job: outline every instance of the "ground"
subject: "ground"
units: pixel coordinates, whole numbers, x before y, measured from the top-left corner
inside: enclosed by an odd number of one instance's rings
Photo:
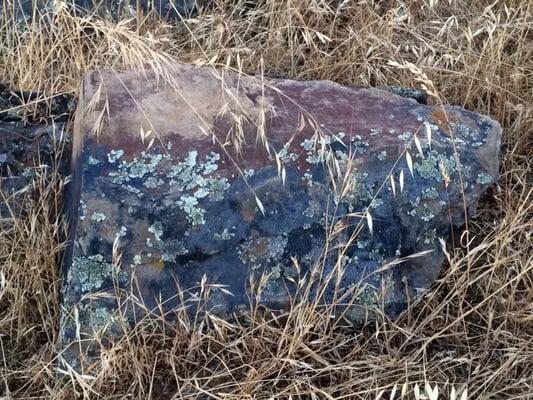
[[[32,122],[45,115],[58,95],[76,94],[82,72],[104,66],[124,70],[144,64],[149,69],[173,59],[236,69],[247,73],[301,79],[328,79],[351,85],[399,85],[425,89],[430,104],[454,104],[493,117],[504,127],[499,183],[491,188],[481,202],[477,215],[447,243],[448,262],[438,281],[408,312],[393,321],[383,318],[359,330],[331,320],[327,309],[295,305],[289,314],[278,316],[259,310],[230,325],[214,317],[202,323],[184,314],[180,325],[155,324],[157,318],[140,322],[128,338],[108,349],[98,367],[82,376],[56,369],[54,359],[58,336],[59,275],[57,269],[63,229],[56,213],[64,183],[57,174],[37,174],[35,180],[40,196],[24,199],[25,213],[2,214],[0,231],[0,396],[19,399],[122,398],[338,398],[399,398],[404,387],[408,398],[458,398],[461,394],[470,399],[528,399],[533,391],[531,323],[533,295],[532,228],[532,121],[533,88],[532,3],[521,1],[362,1],[275,0],[251,2],[219,0],[190,20],[165,22],[151,15],[120,21],[107,21],[95,16],[71,16],[60,4],[22,28],[4,11],[0,15],[0,81],[10,88],[38,92],[40,96],[25,99],[25,106],[10,111]]]

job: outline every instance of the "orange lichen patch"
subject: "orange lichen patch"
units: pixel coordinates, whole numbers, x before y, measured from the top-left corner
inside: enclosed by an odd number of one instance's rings
[[[436,121],[440,129],[448,135],[451,135],[449,123],[451,120],[448,114],[442,110],[436,110],[431,113],[431,117]]]

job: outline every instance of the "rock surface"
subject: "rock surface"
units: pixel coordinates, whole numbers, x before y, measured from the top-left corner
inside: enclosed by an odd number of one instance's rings
[[[92,13],[96,12],[101,15],[117,19],[133,17],[136,15],[136,8],[139,3],[143,12],[147,12],[152,11],[161,16],[171,19],[178,19],[190,16],[195,13],[198,7],[207,4],[207,0],[140,0],[140,3],[136,0],[63,0],[63,4],[70,7],[81,13]],[[31,18],[35,10],[42,12],[52,10],[57,5],[55,0],[16,0],[8,9],[12,10],[18,18]]]
[[[51,182],[53,174],[57,171],[65,178],[68,174],[68,164],[66,156],[70,153],[68,138],[65,131],[69,108],[69,104],[73,104],[72,100],[65,96],[57,97],[52,103],[50,108],[45,110],[37,105],[31,113],[25,113],[21,104],[33,101],[38,97],[36,93],[12,91],[0,84],[0,221],[10,221],[13,216],[20,216],[31,207],[26,200],[28,195],[37,200],[39,186],[36,182]],[[44,119],[43,113],[49,117]]]
[[[177,65],[162,75],[96,71],[85,75],[75,127],[72,161],[72,181],[67,202],[73,244],[67,253],[64,268],[62,338],[65,347],[77,339],[88,339],[100,330],[114,336],[147,310],[185,308],[193,314],[199,308],[225,316],[247,308],[251,300],[279,310],[285,308],[291,295],[302,301],[338,302],[346,318],[360,324],[380,303],[391,316],[400,313],[437,278],[444,258],[437,238],[447,238],[452,226],[461,226],[475,211],[478,198],[497,178],[501,128],[493,120],[457,107],[427,106],[380,89],[346,87],[327,81],[303,82],[275,79],[264,80],[206,68]],[[132,295],[144,304],[145,309],[124,300]],[[204,304],[198,300],[209,285],[211,296]],[[262,280],[260,292],[251,289],[251,283]],[[300,281],[308,291],[296,290]]]

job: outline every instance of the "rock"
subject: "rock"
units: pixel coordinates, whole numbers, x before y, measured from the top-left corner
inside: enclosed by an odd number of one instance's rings
[[[28,195],[38,199],[40,186],[34,181],[51,182],[53,173],[57,171],[64,176],[68,176],[68,162],[65,156],[70,154],[69,145],[69,137],[66,133],[66,122],[69,110],[69,105],[74,102],[66,96],[58,96],[51,100],[49,110],[37,105],[31,113],[26,114],[20,104],[35,101],[38,97],[37,93],[11,91],[0,83],[0,221],[10,221],[13,215],[20,217],[31,207],[26,200]],[[44,118],[43,114],[47,114],[48,118]]]
[[[438,276],[444,258],[437,238],[447,238],[452,226],[461,226],[475,211],[478,198],[497,178],[501,129],[493,119],[456,107],[427,106],[383,90],[342,86],[328,81],[305,82],[242,76],[229,72],[176,64],[163,77],[151,72],[118,74],[104,70],[85,75],[76,119],[72,159],[72,180],[67,203],[72,242],[64,263],[62,342],[65,349],[78,338],[88,339],[98,330],[116,336],[135,319],[160,305],[167,313],[184,307],[190,313],[209,311],[226,317],[256,302],[273,309],[285,309],[291,296],[303,301],[316,300],[325,304],[339,302],[338,311],[353,323],[360,324],[382,303],[390,316],[396,315],[428,288]],[[250,281],[258,282],[263,275],[260,293],[250,288]],[[199,301],[209,286],[211,297],[204,303]],[[145,307],[125,300],[134,295]],[[295,289],[300,280],[307,291]]]
[[[99,15],[110,17],[114,19],[134,17],[136,14],[136,8],[139,3],[143,12],[153,11],[157,14],[166,18],[178,20],[183,17],[188,17],[194,14],[199,6],[207,5],[208,0],[140,0],[138,4],[137,0],[64,0],[62,5],[73,8],[78,13],[93,13],[96,11]],[[15,3],[12,9],[17,18],[22,19],[26,19],[31,18],[35,10],[39,11],[43,13],[54,10],[57,4],[54,0],[20,0]]]

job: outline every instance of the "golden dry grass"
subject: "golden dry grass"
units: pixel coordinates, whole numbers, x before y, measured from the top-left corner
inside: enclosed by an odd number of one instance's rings
[[[173,59],[231,67],[254,75],[259,73],[301,79],[330,79],[344,84],[416,86],[432,84],[436,95],[430,100],[460,105],[498,120],[503,128],[501,179],[481,201],[477,217],[469,223],[469,243],[457,242],[438,281],[425,296],[395,322],[383,318],[359,331],[336,325],[325,312],[300,304],[284,319],[256,312],[241,326],[209,318],[203,325],[189,320],[181,326],[163,328],[146,320],[126,339],[107,352],[92,376],[81,376],[57,384],[54,361],[58,328],[59,286],[57,263],[62,245],[57,240],[61,228],[58,219],[50,219],[50,204],[58,203],[62,184],[59,176],[45,174],[36,182],[42,196],[25,199],[26,217],[15,215],[0,221],[0,394],[6,399],[52,398],[155,398],[353,398],[357,399],[400,398],[403,389],[407,398],[533,399],[533,194],[532,189],[533,127],[533,3],[519,0],[499,1],[379,1],[261,0],[255,2],[216,0],[213,6],[192,19],[169,25],[152,16],[112,23],[95,16],[70,16],[62,6],[37,18],[23,29],[17,28],[5,9],[0,17],[0,80],[14,87],[41,92],[44,103],[57,93],[75,93],[83,71],[103,67],[127,69],[151,60],[154,67]]]

